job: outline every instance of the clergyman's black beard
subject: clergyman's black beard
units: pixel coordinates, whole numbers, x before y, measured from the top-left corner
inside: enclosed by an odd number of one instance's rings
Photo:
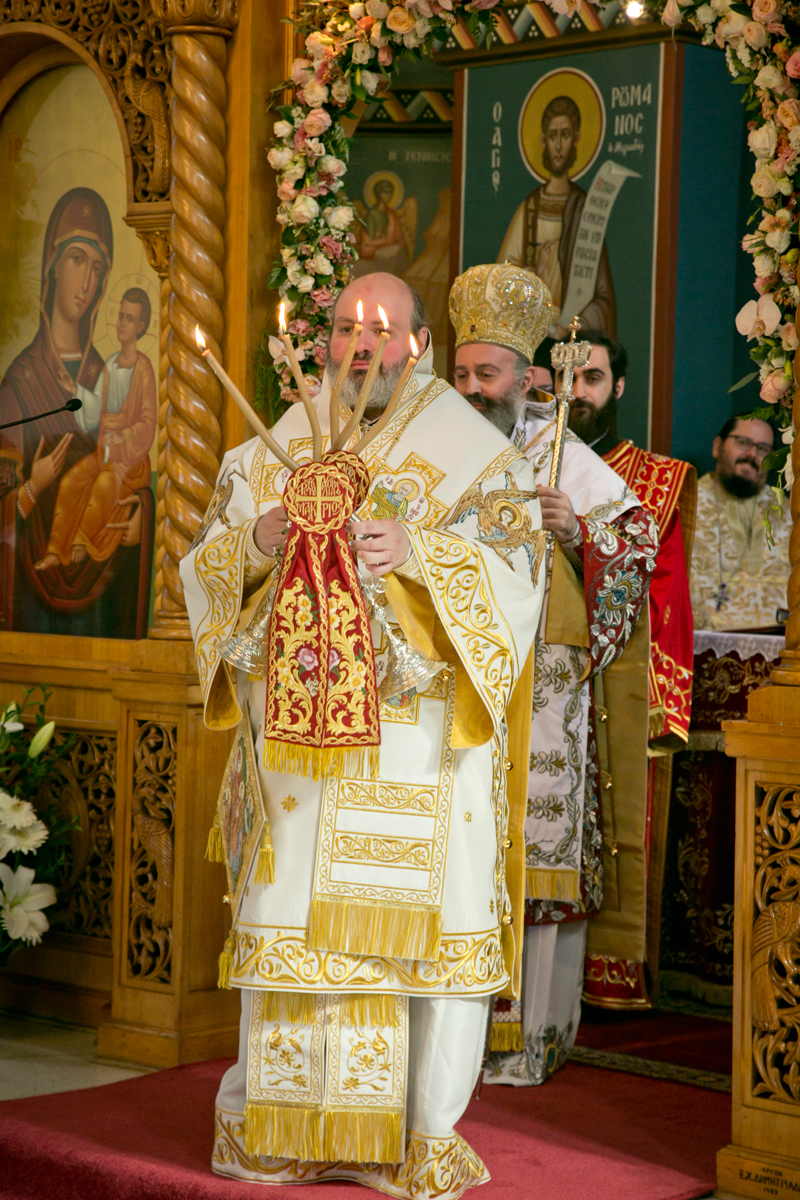
[[[762,482],[759,476],[752,478],[743,477],[733,472],[723,472],[718,465],[717,476],[722,486],[730,495],[738,499],[748,499],[757,495],[761,490]],[[752,460],[737,460],[742,461],[752,462]]]
[[[570,429],[588,445],[596,441],[609,429],[614,435],[616,430],[617,406],[616,397],[612,394],[600,410],[585,401],[573,401],[570,406],[569,419],[568,424]]]
[[[521,391],[518,386],[498,400],[488,399],[479,393],[475,394],[469,394],[464,397],[471,405],[506,437],[510,437],[516,423],[523,399]]]
[[[367,409],[370,414],[383,412],[408,361],[407,357],[390,368],[381,365],[373,385]],[[358,399],[366,372],[351,370],[344,383],[340,399],[348,408],[353,409]],[[329,355],[326,361],[325,370],[332,386],[334,382],[340,365]],[[366,358],[359,361],[368,361]]]

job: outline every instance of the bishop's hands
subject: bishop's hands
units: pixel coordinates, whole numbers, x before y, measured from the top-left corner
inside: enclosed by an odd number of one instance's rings
[[[403,524],[392,519],[364,521],[352,520],[348,527],[351,537],[351,541],[357,557],[373,575],[380,576],[385,575],[406,562],[411,552],[411,543]]]
[[[580,527],[569,497],[565,492],[542,485],[537,485],[542,515],[542,527],[546,530],[553,532],[560,543],[564,544],[573,540],[579,533]]]
[[[271,509],[257,520],[253,528],[253,539],[258,550],[267,557],[273,558],[277,549],[283,549],[287,538],[289,522],[288,515],[283,506],[278,506]]]

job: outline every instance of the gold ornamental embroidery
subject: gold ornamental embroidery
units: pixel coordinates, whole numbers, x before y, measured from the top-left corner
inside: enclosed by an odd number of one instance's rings
[[[340,834],[335,837],[332,858],[332,862],[351,862],[382,866],[386,868],[397,867],[409,867],[427,870],[430,866],[431,847],[429,842],[398,837],[379,837],[367,835]]]

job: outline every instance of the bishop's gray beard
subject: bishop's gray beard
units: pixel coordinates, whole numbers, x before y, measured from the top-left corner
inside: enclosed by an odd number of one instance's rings
[[[480,394],[469,394],[463,397],[506,437],[510,437],[516,423],[526,396],[520,384],[515,384],[511,390],[498,400],[489,399]]]
[[[406,365],[409,355],[403,360],[391,367],[385,368],[382,364],[373,384],[371,394],[367,404],[367,411],[372,415],[376,415],[384,411]],[[351,369],[344,383],[340,398],[344,405],[353,410],[360,394],[365,372],[355,372]],[[326,361],[325,372],[333,387],[340,364],[329,356]]]

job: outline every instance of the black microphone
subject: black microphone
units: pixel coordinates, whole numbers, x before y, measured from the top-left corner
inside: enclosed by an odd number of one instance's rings
[[[0,425],[0,430],[39,420],[52,415],[65,411],[74,412],[82,408],[82,401],[75,396],[67,401],[63,407],[54,409],[37,415],[20,419]]]

